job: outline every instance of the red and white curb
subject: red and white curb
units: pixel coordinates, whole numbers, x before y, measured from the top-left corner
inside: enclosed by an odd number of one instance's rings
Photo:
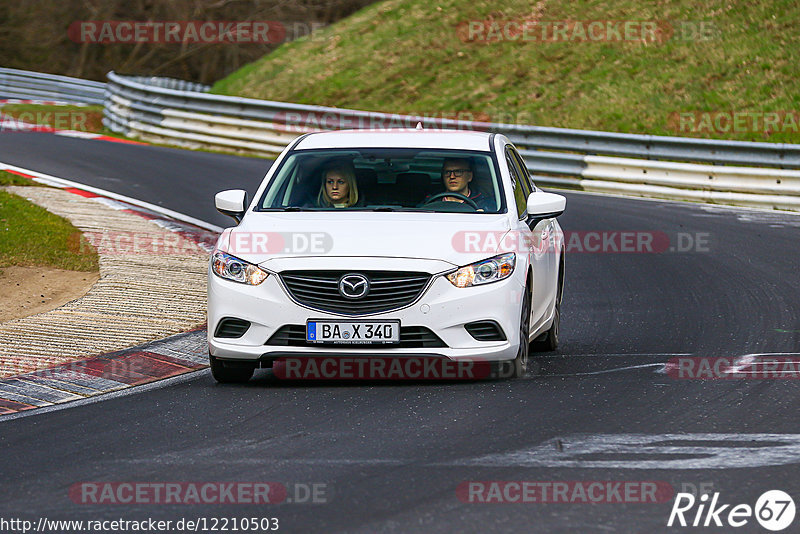
[[[0,162],[0,169],[43,184],[62,189],[89,198],[95,198],[99,201],[119,209],[125,209],[147,218],[159,218],[165,220],[165,227],[169,228],[167,221],[183,223],[189,226],[215,233],[221,233],[223,228],[169,209],[105,190],[47,174],[6,163]]]
[[[0,113],[0,132],[10,131],[19,132],[30,132],[51,133],[62,136],[137,145],[149,145],[149,143],[123,139],[96,133],[77,130],[59,129],[53,127],[45,124],[37,124],[26,122],[7,114]],[[29,100],[7,99],[0,99],[0,108],[5,105],[10,104],[28,104],[58,106],[75,106],[84,107],[88,104],[59,101]]]
[[[0,417],[100,395],[173,377],[206,368],[208,364],[206,329],[202,328],[131,348],[71,362],[6,378],[0,380]],[[141,201],[46,174],[0,162],[0,169],[38,182],[57,187],[69,192],[101,202],[113,208],[132,213],[149,220],[196,243],[211,252],[221,228],[182,214]]]
[[[206,368],[208,364],[206,330],[200,329],[176,335],[128,349],[35,371],[0,380],[0,417],[26,411],[91,397],[149,383]]]

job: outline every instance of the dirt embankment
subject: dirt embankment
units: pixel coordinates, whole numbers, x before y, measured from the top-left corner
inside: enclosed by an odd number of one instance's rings
[[[0,323],[52,310],[62,305],[85,295],[99,278],[99,273],[72,271],[36,266],[10,266],[4,267],[0,273],[0,285],[3,289],[0,293]]]

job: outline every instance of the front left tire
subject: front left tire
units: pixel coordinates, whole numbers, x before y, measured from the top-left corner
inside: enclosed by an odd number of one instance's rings
[[[529,340],[530,330],[530,326],[531,294],[530,289],[526,287],[520,318],[518,333],[519,335],[519,348],[515,359],[503,362],[510,366],[509,378],[520,378],[525,376],[527,368],[530,344]]]
[[[563,296],[564,278],[564,258],[562,253],[560,265],[556,299],[555,301],[553,322],[548,330],[531,343],[531,351],[538,352],[551,352],[557,350],[559,343],[559,336],[561,309],[561,304]]]
[[[209,354],[210,366],[212,375],[218,383],[243,383],[248,381],[254,373],[256,365],[246,362],[233,362],[221,360]]]

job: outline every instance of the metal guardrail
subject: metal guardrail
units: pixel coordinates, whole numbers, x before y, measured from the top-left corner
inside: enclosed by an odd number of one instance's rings
[[[273,157],[301,133],[333,129],[381,127],[414,127],[419,121],[428,129],[469,129],[503,133],[517,145],[537,183],[595,191],[784,209],[800,210],[800,145],[744,142],[602,132],[522,125],[449,120],[436,117],[397,115],[209,94],[209,86],[169,78],[123,76],[110,71],[107,84],[63,76],[0,68],[0,97],[61,100],[71,102],[105,104],[104,125],[112,131],[140,139],[190,148],[207,148]]]
[[[632,134],[603,132],[520,125],[502,125],[503,132],[516,144],[544,149],[577,152],[589,155],[623,156],[647,159],[709,163],[719,165],[727,164],[794,169],[800,169],[800,144],[765,143]]]
[[[0,67],[0,98],[47,100],[62,101],[70,103],[77,103],[103,105],[106,83],[58,75]]]
[[[438,118],[388,114],[209,94],[207,87],[191,87],[158,78],[128,77],[109,72],[104,124],[114,131],[146,140],[194,148],[210,148],[268,156],[275,156],[295,137],[309,131],[366,127],[413,127],[420,121],[426,129],[473,129],[503,133],[517,145],[537,183],[555,186],[577,187],[583,190],[783,209],[800,210],[800,145],[761,143],[613,133],[521,125],[461,121]]]
[[[210,90],[211,86],[179,79],[164,77],[128,76],[126,76],[127,80],[148,86],[170,89],[181,91],[198,92],[206,93]]]

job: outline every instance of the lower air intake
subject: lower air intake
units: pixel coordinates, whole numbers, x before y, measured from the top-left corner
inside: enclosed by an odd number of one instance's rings
[[[505,341],[506,337],[500,325],[495,321],[488,320],[486,321],[479,321],[466,324],[465,328],[470,335],[475,339],[479,341]]]
[[[250,322],[240,319],[232,318],[223,318],[218,324],[213,337],[222,338],[239,338],[243,336],[249,328],[251,324]]]

